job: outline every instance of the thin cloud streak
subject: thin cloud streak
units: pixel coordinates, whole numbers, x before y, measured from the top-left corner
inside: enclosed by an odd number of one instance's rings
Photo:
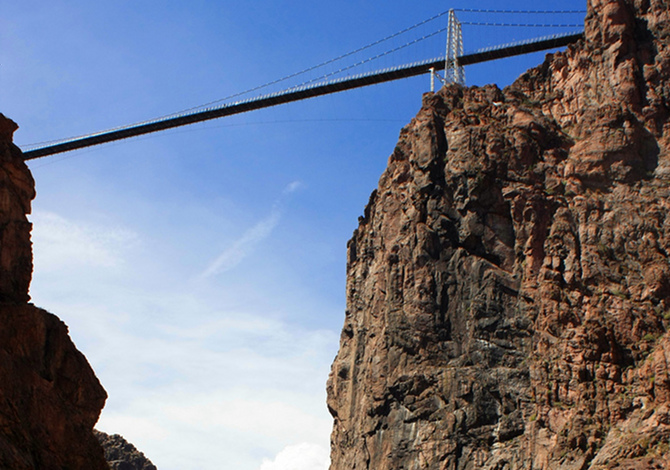
[[[264,218],[247,231],[228,248],[219,255],[200,276],[200,278],[207,278],[217,274],[231,270],[241,263],[261,242],[270,236],[272,232],[279,223],[281,216],[279,209],[275,208],[268,217]]]
[[[270,236],[281,220],[282,212],[280,208],[283,201],[287,196],[299,190],[304,185],[299,181],[293,181],[286,186],[282,192],[282,196],[274,205],[270,215],[261,220],[243,234],[239,239],[232,243],[232,245],[226,249],[200,274],[199,278],[204,279],[231,270],[237,266],[248,256],[255,250],[257,246]]]

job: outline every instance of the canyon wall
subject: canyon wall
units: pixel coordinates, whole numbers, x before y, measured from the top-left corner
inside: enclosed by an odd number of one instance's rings
[[[425,95],[418,115],[405,127],[348,246],[347,308],[340,347],[328,381],[328,407],[335,420],[331,441],[331,470],[397,470],[670,468],[670,336],[670,217],[670,4],[665,0],[589,0],[584,40],[552,55],[503,91],[494,86],[466,88],[452,85]]]
[[[35,193],[33,180],[20,151],[12,142],[12,135],[18,126],[0,113],[0,323],[0,468],[16,470],[49,470],[53,469],[86,470],[108,469],[102,449],[92,431],[106,400],[106,394],[84,356],[78,351],[70,339],[66,325],[55,316],[30,304],[28,290],[32,274],[32,259],[30,235],[31,225],[27,219]]]

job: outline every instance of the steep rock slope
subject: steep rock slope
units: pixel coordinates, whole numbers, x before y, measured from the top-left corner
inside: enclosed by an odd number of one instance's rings
[[[328,406],[334,418],[331,469],[499,469],[670,468],[668,445],[670,434],[670,339],[664,335],[670,321],[670,124],[670,4],[664,0],[589,0],[584,41],[554,55],[506,89],[448,87],[426,96],[418,116],[406,126],[348,247],[347,309],[340,347],[328,383]]]
[[[12,144],[12,136],[17,127],[15,123],[0,114],[0,324],[0,468],[16,470],[45,470],[56,469],[85,470],[108,469],[102,450],[92,431],[106,399],[106,394],[85,358],[75,347],[68,335],[67,327],[55,316],[28,303],[28,289],[32,273],[32,260],[30,236],[31,225],[26,219],[34,193],[34,182],[18,148]]]
[[[104,450],[105,456],[111,470],[157,470],[156,466],[141,452],[133,445],[117,434],[111,435],[96,430],[94,433]]]
[[[25,302],[29,300],[28,291],[32,273],[32,254],[30,237],[31,225],[27,220],[26,215],[30,213],[30,204],[35,195],[34,180],[23,160],[21,152],[12,142],[13,134],[18,127],[15,123],[0,114],[0,302]]]

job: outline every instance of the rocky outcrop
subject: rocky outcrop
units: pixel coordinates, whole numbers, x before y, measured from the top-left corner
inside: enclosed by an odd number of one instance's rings
[[[95,430],[96,437],[104,449],[106,459],[111,470],[157,470],[150,460],[133,445],[128,442],[121,436],[117,434],[111,435]]]
[[[669,468],[670,342],[665,333],[670,321],[670,123],[670,4],[663,0],[589,0],[584,41],[552,56],[505,89],[449,87],[425,96],[419,115],[405,128],[348,247],[347,309],[340,347],[328,381],[328,406],[334,418],[330,469],[502,469]]]
[[[31,226],[26,217],[30,212],[30,203],[35,196],[34,181],[22,157],[21,151],[12,142],[13,133],[19,127],[13,122],[0,113],[0,302],[25,302],[29,300],[28,291],[32,273],[32,254],[30,238]]]
[[[106,394],[85,358],[76,348],[69,337],[67,328],[57,317],[28,303],[28,289],[32,272],[30,225],[26,218],[34,193],[34,183],[18,148],[13,145],[11,139],[17,125],[0,114],[0,324],[0,431],[0,468],[16,470],[60,469],[81,470],[108,469],[102,449],[91,431],[106,400]]]
[[[0,331],[0,376],[4,378],[0,384],[0,467],[15,470],[40,469],[107,469],[103,453],[92,432],[105,401],[106,395],[85,358],[73,345],[67,333],[67,327],[54,315],[27,304],[1,304],[0,309],[2,324]]]

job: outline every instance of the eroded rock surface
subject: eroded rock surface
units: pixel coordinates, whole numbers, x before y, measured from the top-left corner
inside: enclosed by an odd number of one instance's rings
[[[0,114],[0,325],[0,461],[0,468],[16,470],[49,470],[54,469],[87,470],[108,469],[102,450],[92,431],[106,399],[106,394],[85,358],[76,348],[69,337],[67,328],[57,317],[28,303],[28,289],[32,272],[30,225],[26,218],[34,195],[34,183],[17,147],[12,144],[12,135],[18,126]]]
[[[348,247],[347,311],[339,350],[328,383],[328,404],[335,421],[332,437],[331,469],[499,469],[670,468],[670,377],[670,341],[665,334],[670,321],[670,123],[670,4],[664,0],[589,0],[585,40],[553,56],[505,89],[448,87],[426,96],[418,116],[406,126]]]
[[[117,434],[110,435],[96,430],[95,435],[105,451],[105,458],[109,464],[110,470],[158,470],[149,459],[133,445]]]

